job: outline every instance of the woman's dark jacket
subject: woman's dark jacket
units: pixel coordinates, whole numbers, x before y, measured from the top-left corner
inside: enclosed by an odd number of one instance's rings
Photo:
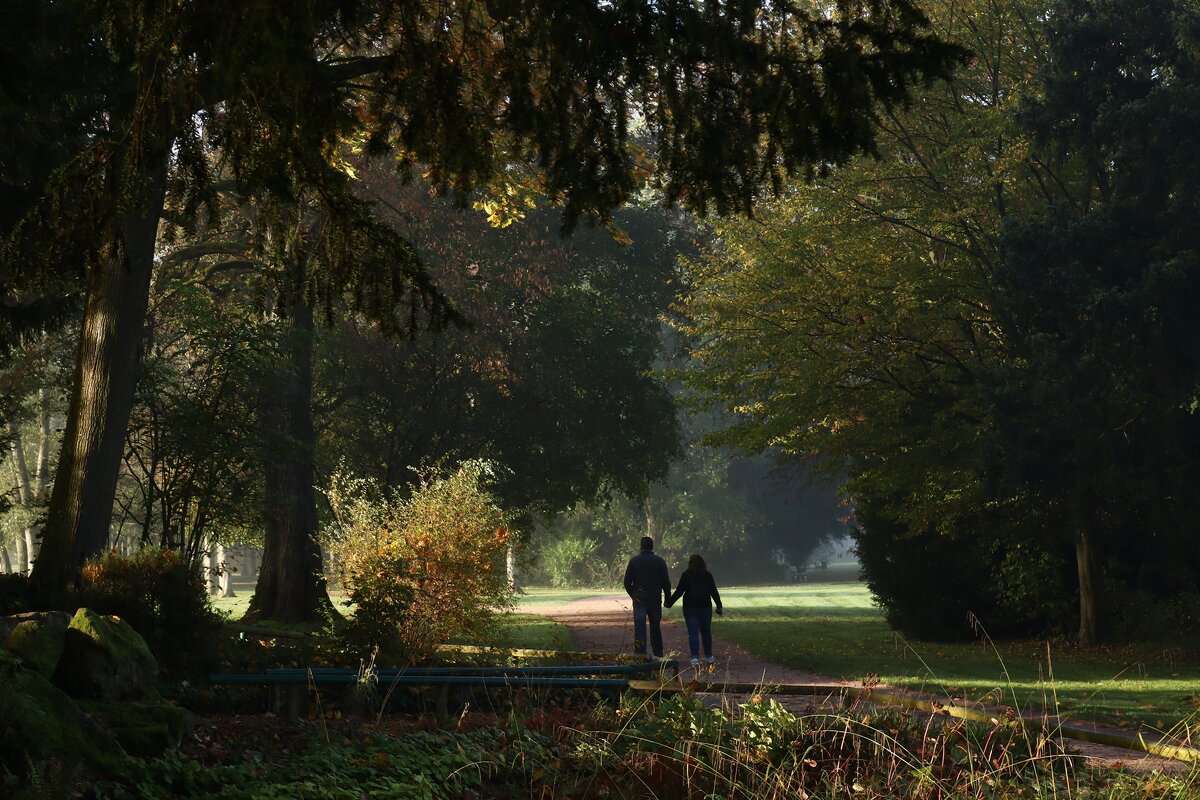
[[[722,609],[722,603],[713,576],[707,571],[697,573],[686,569],[681,575],[677,587],[666,604],[667,608],[673,606],[677,599],[683,596],[683,609],[696,608],[711,608],[710,599],[715,602],[717,608]]]

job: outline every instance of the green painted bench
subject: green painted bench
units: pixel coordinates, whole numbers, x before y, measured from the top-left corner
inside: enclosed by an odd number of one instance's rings
[[[270,669],[263,673],[215,674],[209,676],[209,683],[215,685],[253,685],[269,687],[271,711],[287,719],[297,719],[306,688],[310,686],[352,686],[368,681],[385,690],[400,686],[433,687],[438,689],[437,705],[439,716],[445,715],[449,687],[492,689],[534,688],[555,689],[587,689],[616,694],[628,688],[631,677],[670,672],[678,676],[678,663],[673,660],[657,660],[636,664],[628,664],[514,667],[417,667],[374,670],[365,674],[356,669],[340,668],[312,668]]]

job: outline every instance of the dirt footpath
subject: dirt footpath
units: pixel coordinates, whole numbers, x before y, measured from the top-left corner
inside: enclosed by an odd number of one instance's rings
[[[609,594],[592,597],[557,606],[541,604],[517,608],[518,611],[546,616],[569,627],[579,651],[603,653],[633,653],[632,605],[625,594]],[[796,683],[830,685],[830,698],[778,698],[782,704],[799,713],[819,707],[827,710],[838,706],[836,687],[854,685],[838,679],[792,669],[757,658],[737,645],[720,638],[722,618],[714,616],[713,625],[716,669],[710,680],[743,683],[770,684]],[[1087,758],[1090,767],[1124,767],[1139,771],[1186,772],[1189,767],[1185,763],[1112,747],[1074,741],[1070,747]],[[680,659],[682,669],[690,657],[686,631],[680,606],[664,611],[662,628],[665,654]],[[727,609],[725,613],[736,614],[736,609]],[[742,698],[728,698],[739,703]]]
[[[620,593],[587,598],[556,607],[532,606],[517,610],[544,615],[569,627],[579,651],[628,654],[633,652],[632,606],[629,597]],[[831,688],[847,684],[839,680],[791,669],[761,660],[734,644],[722,640],[719,636],[722,618],[714,615],[713,624],[716,672],[711,679],[738,682],[771,684],[794,683],[829,684]],[[662,627],[665,654],[679,659],[683,667],[690,657],[686,628],[680,606],[664,610]]]

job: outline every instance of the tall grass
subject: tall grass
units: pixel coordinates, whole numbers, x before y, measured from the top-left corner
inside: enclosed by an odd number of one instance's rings
[[[833,712],[816,709],[790,710],[760,695],[738,705],[709,706],[691,694],[660,701],[629,698],[612,712],[600,712],[584,726],[559,729],[557,740],[571,755],[557,774],[551,776],[547,797],[754,798],[758,800],[936,798],[940,800],[982,800],[996,798],[1071,799],[1200,798],[1200,773],[1134,775],[1112,770],[1094,770],[1063,748],[1052,729],[1034,729],[1005,717],[981,724],[905,712],[859,708]]]

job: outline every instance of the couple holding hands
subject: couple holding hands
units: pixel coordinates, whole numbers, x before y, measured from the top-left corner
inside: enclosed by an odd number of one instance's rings
[[[624,586],[633,603],[634,635],[634,649],[640,655],[646,654],[647,625],[653,656],[663,657],[663,643],[660,625],[663,607],[671,608],[679,598],[683,598],[683,616],[687,626],[692,666],[699,666],[701,642],[708,665],[713,665],[711,625],[714,601],[717,616],[723,613],[722,603],[713,578],[701,556],[692,554],[673,594],[667,566],[664,560],[653,552],[654,543],[652,537],[642,537],[641,552],[629,560],[624,579]]]

